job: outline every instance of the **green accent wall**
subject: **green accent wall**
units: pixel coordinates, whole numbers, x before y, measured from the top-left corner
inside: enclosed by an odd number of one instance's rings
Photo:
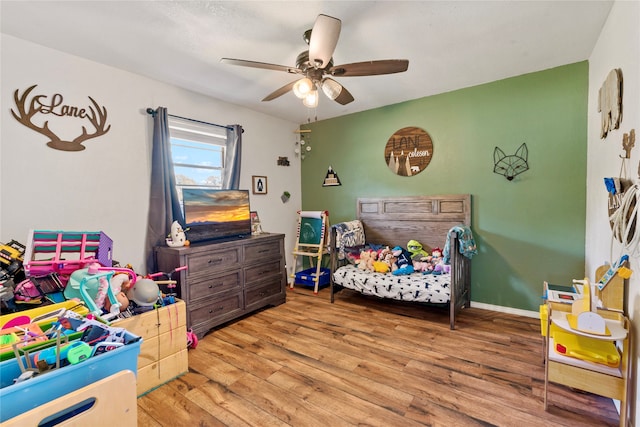
[[[304,210],[329,210],[331,223],[354,219],[357,197],[366,197],[470,193],[472,197],[472,228],[479,252],[472,260],[472,301],[501,306],[538,311],[543,281],[565,283],[584,276],[586,187],[588,62],[580,62],[560,67],[331,119],[314,122],[301,127],[311,131],[310,143],[312,150],[302,163],[302,206]],[[390,136],[400,128],[417,126],[428,132],[434,142],[433,158],[425,170],[412,177],[399,176],[390,171],[384,160],[384,148]],[[522,143],[527,143],[529,170],[510,180],[493,172],[495,146],[512,155]],[[321,187],[329,166],[333,167],[343,185],[336,187]],[[353,94],[356,99],[367,94]]]

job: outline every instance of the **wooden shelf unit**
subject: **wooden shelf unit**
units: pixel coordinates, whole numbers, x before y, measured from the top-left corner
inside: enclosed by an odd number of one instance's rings
[[[597,311],[605,320],[616,322],[627,331],[626,337],[616,341],[620,356],[620,367],[614,370],[604,369],[599,364],[554,354],[553,344],[551,334],[547,333],[545,337],[545,370],[544,409],[547,410],[549,402],[548,395],[548,386],[550,382],[556,383],[620,401],[620,427],[627,427],[630,366],[631,333],[629,320],[621,312],[599,309]],[[559,327],[557,320],[559,314],[571,312],[571,305],[567,304],[548,302],[547,331],[551,331],[552,326]],[[594,338],[608,340],[612,340],[605,336],[591,336]]]

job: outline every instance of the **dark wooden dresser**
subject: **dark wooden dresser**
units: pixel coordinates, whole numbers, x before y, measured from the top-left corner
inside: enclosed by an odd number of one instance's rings
[[[218,241],[177,248],[162,246],[154,248],[159,271],[169,272],[177,267],[187,265],[188,269],[180,272],[173,277],[178,280],[177,291],[180,298],[186,302],[187,326],[200,338],[212,328],[268,305],[278,305],[286,302],[286,276],[284,246],[284,235],[267,233],[240,239]]]

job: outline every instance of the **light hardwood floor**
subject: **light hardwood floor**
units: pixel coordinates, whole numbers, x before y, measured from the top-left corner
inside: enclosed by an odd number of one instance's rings
[[[452,426],[618,426],[617,413],[611,400],[553,385],[550,389],[551,405],[547,413],[543,409],[544,368],[539,320],[472,308],[461,312],[455,332],[449,330],[447,313],[430,308],[364,297],[346,290],[338,294],[335,304],[330,304],[328,288],[315,297],[306,287],[297,288],[287,293],[287,304],[264,310],[212,331],[203,338],[196,349],[188,351],[190,372],[138,399],[138,426]]]

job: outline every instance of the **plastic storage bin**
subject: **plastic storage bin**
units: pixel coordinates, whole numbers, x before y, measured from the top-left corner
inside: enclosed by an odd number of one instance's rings
[[[129,370],[136,373],[138,356],[140,352],[141,338],[133,334],[127,332],[126,339],[129,344],[116,349],[94,357],[75,365],[69,365],[40,375],[36,377],[13,385],[13,380],[21,374],[20,367],[16,359],[0,362],[0,423],[20,414],[100,380],[123,370]]]
[[[316,278],[316,268],[314,267],[295,273],[295,283],[298,284],[314,287],[315,285],[314,279]],[[321,268],[319,277],[318,286],[324,286],[329,284],[330,278],[330,269],[326,268]]]

